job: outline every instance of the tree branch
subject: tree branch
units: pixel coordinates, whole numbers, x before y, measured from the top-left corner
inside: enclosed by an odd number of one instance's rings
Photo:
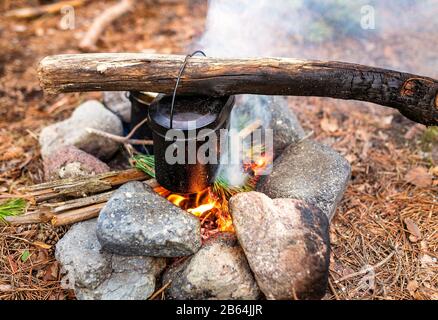
[[[211,95],[252,94],[330,97],[342,99],[366,101],[397,109],[405,116],[414,121],[428,125],[438,125],[438,81],[430,78],[389,70],[348,63],[300,60],[285,58],[262,58],[230,59],[202,57],[191,57],[188,62],[178,88],[178,94],[204,94]],[[156,55],[136,53],[120,53],[108,54],[65,55],[51,56],[42,60],[39,67],[39,76],[43,88],[50,93],[84,91],[118,91],[122,90],[149,91],[163,93],[171,93],[174,88],[177,75],[185,57],[178,55]]]

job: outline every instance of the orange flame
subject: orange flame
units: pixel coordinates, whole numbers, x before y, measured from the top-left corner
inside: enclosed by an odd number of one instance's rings
[[[154,191],[164,197],[175,205],[199,218],[203,227],[204,227],[208,224],[212,229],[211,225],[215,228],[222,232],[234,232],[234,228],[228,206],[228,198],[223,191],[220,194],[214,193],[210,187],[196,194],[176,194],[160,186],[153,189]],[[268,156],[264,155],[263,156],[244,165],[244,170],[253,174],[257,178],[258,173],[262,172],[270,162]]]
[[[202,222],[211,221],[216,225],[219,231],[226,231],[233,232],[234,230],[228,210],[223,210],[224,204],[228,205],[226,199],[220,199],[212,193],[211,188],[208,188],[196,194],[186,194],[188,195],[175,194],[160,186],[153,189],[159,194],[164,197],[177,206],[200,218]]]

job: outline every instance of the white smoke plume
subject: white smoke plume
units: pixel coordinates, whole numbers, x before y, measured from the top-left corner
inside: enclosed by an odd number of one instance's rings
[[[416,56],[417,62],[413,64],[401,59],[395,61],[391,58],[378,59],[374,60],[372,51],[386,50],[381,47],[382,38],[391,40],[401,34],[434,31],[438,26],[438,0],[360,0],[354,1],[341,0],[210,0],[205,27],[205,32],[195,46],[211,57],[235,57],[280,56],[302,59],[337,60],[367,64],[438,77],[438,60],[433,49],[432,54],[419,56],[413,50],[419,50],[414,46],[407,44],[405,50],[412,56]],[[270,123],[270,115],[263,100],[246,95],[243,99],[252,103],[237,103],[230,119],[231,128],[239,128],[239,115],[246,113],[251,115],[252,119],[260,119],[265,126]],[[240,184],[244,178],[238,166],[225,165],[218,171],[234,184]],[[366,50],[353,50],[341,38],[353,37],[362,43]],[[287,104],[286,99],[276,99],[276,103]],[[340,42],[344,47],[333,50]],[[374,23],[364,27],[364,21]]]

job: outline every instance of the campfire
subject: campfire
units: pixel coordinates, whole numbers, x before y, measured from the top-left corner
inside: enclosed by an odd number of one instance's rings
[[[228,201],[232,195],[242,191],[242,186],[236,187],[230,186],[224,179],[217,178],[213,186],[205,189],[200,192],[191,194],[181,194],[173,193],[161,186],[155,187],[153,190],[174,204],[184,210],[194,215],[200,219],[204,237],[207,237],[212,234],[219,232],[234,232],[231,216],[229,210]],[[243,164],[244,173],[249,177],[246,185],[247,190],[254,189],[261,173],[263,173],[269,163],[268,156],[264,154],[255,160]]]

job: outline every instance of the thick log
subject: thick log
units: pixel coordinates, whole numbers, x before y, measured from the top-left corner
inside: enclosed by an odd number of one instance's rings
[[[205,94],[210,95],[255,94],[329,97],[342,99],[366,101],[397,109],[409,119],[427,125],[438,125],[438,80],[411,74],[349,63],[299,60],[287,58],[263,58],[229,59],[202,57],[195,56],[189,59],[178,88],[178,94]],[[156,55],[136,53],[99,53],[97,54],[63,55],[45,57],[40,63],[39,74],[42,87],[49,93],[85,91],[109,91],[130,90],[169,93],[173,91],[178,73],[185,57],[178,55]]]

